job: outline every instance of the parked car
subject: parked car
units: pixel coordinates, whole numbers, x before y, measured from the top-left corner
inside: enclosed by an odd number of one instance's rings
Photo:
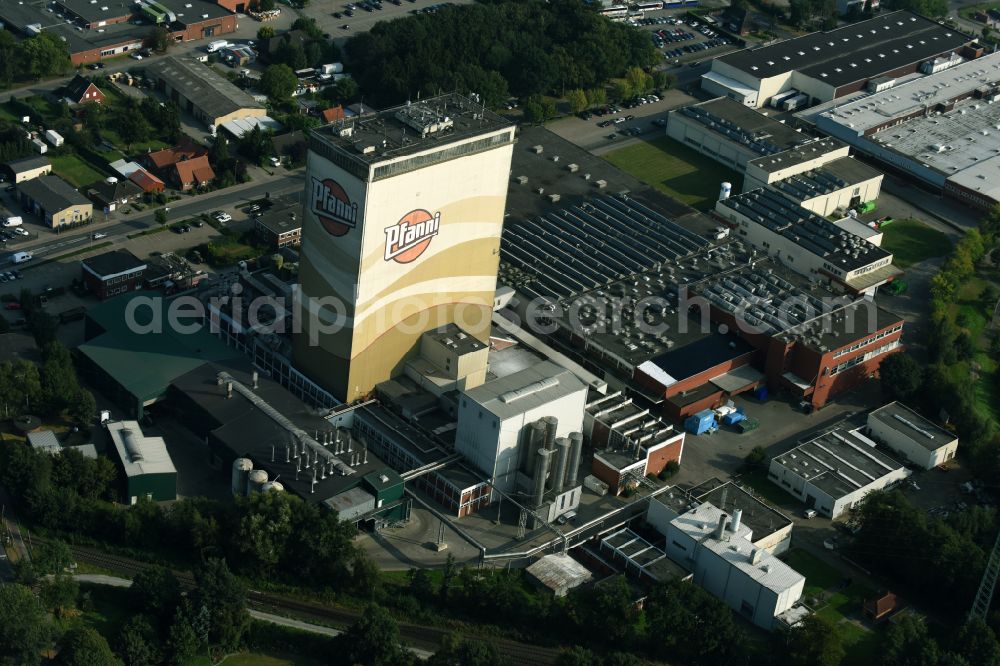
[[[21,310],[21,304],[15,301],[5,303],[5,309],[10,311],[17,310]]]
[[[133,59],[141,61],[143,58],[142,54],[136,53],[132,53],[130,57]]]
[[[817,512],[813,509],[805,509],[802,514],[804,518],[809,519],[815,518],[817,516]]]
[[[106,233],[96,232],[92,234],[92,240],[96,240],[108,237]]]
[[[226,223],[232,221],[232,215],[222,211],[218,211],[213,214],[213,218],[217,221],[221,223]]]

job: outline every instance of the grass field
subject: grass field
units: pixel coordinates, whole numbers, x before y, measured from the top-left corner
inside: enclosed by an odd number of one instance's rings
[[[1000,424],[1000,382],[996,377],[997,362],[989,351],[990,341],[986,331],[995,303],[984,300],[984,291],[991,285],[997,285],[996,276],[984,274],[981,269],[976,276],[966,281],[958,290],[949,308],[949,315],[958,327],[968,332],[976,348],[973,360],[979,367],[977,381],[972,379],[970,362],[962,361],[949,365],[948,370],[955,383],[963,383],[974,381],[976,400],[975,408],[979,415]]]
[[[607,153],[604,157],[610,163],[664,193],[696,208],[707,209],[717,200],[720,183],[726,181],[732,183],[734,192],[739,192],[743,177],[731,169],[717,163],[669,137],[662,137],[649,142],[645,141]]]
[[[276,654],[272,655],[246,653],[242,654],[231,655],[220,662],[220,666],[320,666],[321,662],[308,658],[297,655]]]
[[[101,173],[77,156],[72,154],[54,155],[50,157],[54,172],[74,186],[78,188],[91,184],[104,178],[105,174]]]
[[[765,470],[761,469],[743,473],[738,480],[742,484],[752,488],[755,493],[770,503],[780,505],[788,502],[794,499],[790,494],[786,493],[778,486],[767,478],[767,474]]]
[[[930,258],[943,256],[951,250],[951,242],[945,234],[915,219],[903,219],[895,221],[883,229],[883,236],[882,247],[894,254],[893,263],[900,268],[905,268]]]

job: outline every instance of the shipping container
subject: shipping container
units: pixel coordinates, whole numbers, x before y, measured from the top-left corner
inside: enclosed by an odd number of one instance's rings
[[[692,434],[697,435],[716,429],[718,427],[715,417],[715,413],[711,410],[704,410],[688,417],[685,421],[685,427],[686,431]]]

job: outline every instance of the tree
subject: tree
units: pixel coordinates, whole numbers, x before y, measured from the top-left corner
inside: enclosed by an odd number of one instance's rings
[[[0,657],[11,660],[17,664],[38,664],[41,651],[48,642],[49,631],[42,608],[29,588],[18,584],[0,585]]]
[[[257,36],[257,40],[264,40],[274,38],[276,33],[272,26],[263,26],[258,29]]]
[[[174,664],[182,664],[186,662],[199,652],[203,644],[203,637],[205,632],[200,631],[196,628],[198,612],[186,598],[175,612],[170,626],[167,633],[166,651]]]
[[[408,573],[410,594],[419,601],[424,602],[430,601],[434,595],[434,586],[430,574],[427,569],[419,568],[412,568]]]
[[[275,0],[258,0],[257,6],[259,11],[272,11],[275,7]]]
[[[604,106],[607,102],[607,90],[603,87],[586,90],[586,93],[589,107],[597,107]]]
[[[364,664],[368,666],[394,666],[413,663],[410,654],[400,645],[398,627],[393,617],[384,608],[371,603],[365,610],[361,618],[343,635],[344,663],[355,664]]]
[[[156,617],[172,617],[181,599],[181,590],[179,582],[172,572],[165,567],[159,566],[140,571],[134,578],[129,591],[129,599],[132,606],[136,611]]]
[[[244,134],[239,143],[239,152],[249,160],[255,164],[260,165],[268,158],[274,155],[274,148],[272,136],[269,130],[262,129],[258,126],[256,126]]]
[[[580,113],[588,107],[588,103],[586,95],[583,90],[578,88],[568,92],[566,97],[572,113]]]
[[[639,67],[630,67],[626,73],[626,79],[630,87],[634,94],[641,94],[646,92],[652,88],[653,82],[653,78]]]
[[[73,563],[73,556],[67,544],[59,539],[41,543],[33,548],[31,561],[37,575],[60,574]]]
[[[888,356],[881,363],[879,369],[880,383],[883,394],[887,400],[893,400],[908,401],[916,396],[924,380],[924,370],[908,352],[900,352]]]
[[[120,662],[115,656],[104,637],[94,629],[84,626],[80,626],[69,630],[62,638],[58,662],[65,666],[120,666]]]
[[[246,609],[246,591],[243,585],[230,571],[224,559],[218,558],[211,558],[194,572],[197,585],[196,601],[207,609],[209,620],[209,638],[212,643],[229,650],[238,646],[249,626],[250,618]]]
[[[809,616],[786,633],[783,650],[787,663],[791,666],[838,666],[844,655],[844,648],[833,624],[825,618],[814,614]]]
[[[70,418],[76,423],[86,426],[92,425],[96,419],[97,408],[96,401],[92,393],[88,390],[80,388],[77,393],[77,399],[70,404]]]
[[[894,624],[886,631],[883,642],[883,653],[882,662],[888,666],[936,666],[939,660],[939,649],[935,640],[929,636],[925,623],[918,617],[911,614]]]
[[[125,666],[157,666],[162,659],[158,645],[159,639],[154,628],[145,615],[134,615],[122,627],[116,644],[117,652],[122,659]]]
[[[298,85],[298,81],[291,67],[285,64],[275,64],[267,67],[262,74],[259,86],[261,91],[275,102],[284,102],[290,99]]]
[[[131,150],[133,144],[147,140],[152,132],[152,128],[145,114],[141,112],[140,106],[131,98],[126,98],[130,100],[122,105],[116,115],[116,130],[119,135],[126,143],[127,149]]]
[[[755,446],[745,458],[745,462],[750,466],[756,467],[761,465],[766,459],[766,452],[764,448],[760,446]]]
[[[80,390],[70,354],[68,349],[63,345],[57,342],[52,342],[43,349],[45,358],[41,374],[42,392],[44,401],[49,412],[55,415],[61,414],[79,395]]]
[[[146,45],[150,48],[158,53],[164,53],[173,43],[170,32],[164,25],[158,25],[151,31],[146,40]]]
[[[167,214],[164,208],[160,208],[155,211],[154,215],[154,219],[157,224],[163,226],[167,224]]]
[[[449,552],[442,570],[442,581],[440,589],[440,594],[442,603],[447,603],[449,590],[457,572],[457,566],[453,554]]]
[[[613,82],[612,89],[612,99],[617,102],[621,102],[635,96],[635,91],[627,80],[617,79]]]
[[[461,639],[454,635],[449,635],[444,640],[439,650],[425,662],[429,666],[503,666],[511,662],[498,651],[494,645],[478,641]]]
[[[41,583],[40,590],[40,599],[44,607],[51,610],[57,617],[61,617],[69,610],[74,609],[79,592],[79,584],[70,576],[59,574],[53,577],[44,579]]]

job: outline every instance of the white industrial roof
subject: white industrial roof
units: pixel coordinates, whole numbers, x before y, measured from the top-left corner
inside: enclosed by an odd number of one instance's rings
[[[720,516],[729,514],[709,503],[705,502],[693,509],[680,515],[672,520],[671,524],[695,540],[700,540],[712,535],[717,528]],[[749,544],[752,537],[752,530],[742,523],[735,534],[726,529],[727,534],[732,535],[734,539],[742,541]]]
[[[33,449],[49,453],[56,453],[60,451],[61,447],[54,432],[50,430],[30,432],[27,435],[28,442]]]
[[[1000,51],[953,67],[894,87],[882,92],[863,97],[820,114],[820,118],[835,122],[849,128],[860,136],[869,128],[882,125],[893,118],[917,112],[926,107],[970,93],[979,87],[1000,81]]]
[[[892,402],[869,413],[868,419],[869,425],[875,420],[911,439],[929,450],[933,451],[954,441],[957,437],[918,413],[898,402]]]
[[[484,408],[502,420],[545,405],[577,392],[585,392],[587,387],[571,372],[549,361],[544,361],[513,374],[491,381],[465,392],[465,396],[478,403]]]
[[[764,587],[779,593],[804,581],[804,576],[777,558],[746,540],[735,537],[728,540],[717,540],[711,537],[703,544],[733,566]],[[755,550],[760,550],[760,558],[756,564],[751,561]]]
[[[221,128],[224,129],[235,137],[240,138],[247,132],[251,131],[255,127],[259,127],[263,130],[270,130],[277,132],[284,128],[282,124],[276,120],[267,116],[262,117],[256,117],[242,118],[226,122],[221,124]]]
[[[526,571],[541,583],[552,590],[556,591],[573,588],[590,580],[592,575],[588,569],[568,555],[564,554],[552,554],[543,557],[528,567]]]
[[[126,476],[137,476],[147,474],[162,474],[177,473],[168,452],[163,438],[145,436],[137,421],[118,421],[105,424],[118,456],[122,462]]]

